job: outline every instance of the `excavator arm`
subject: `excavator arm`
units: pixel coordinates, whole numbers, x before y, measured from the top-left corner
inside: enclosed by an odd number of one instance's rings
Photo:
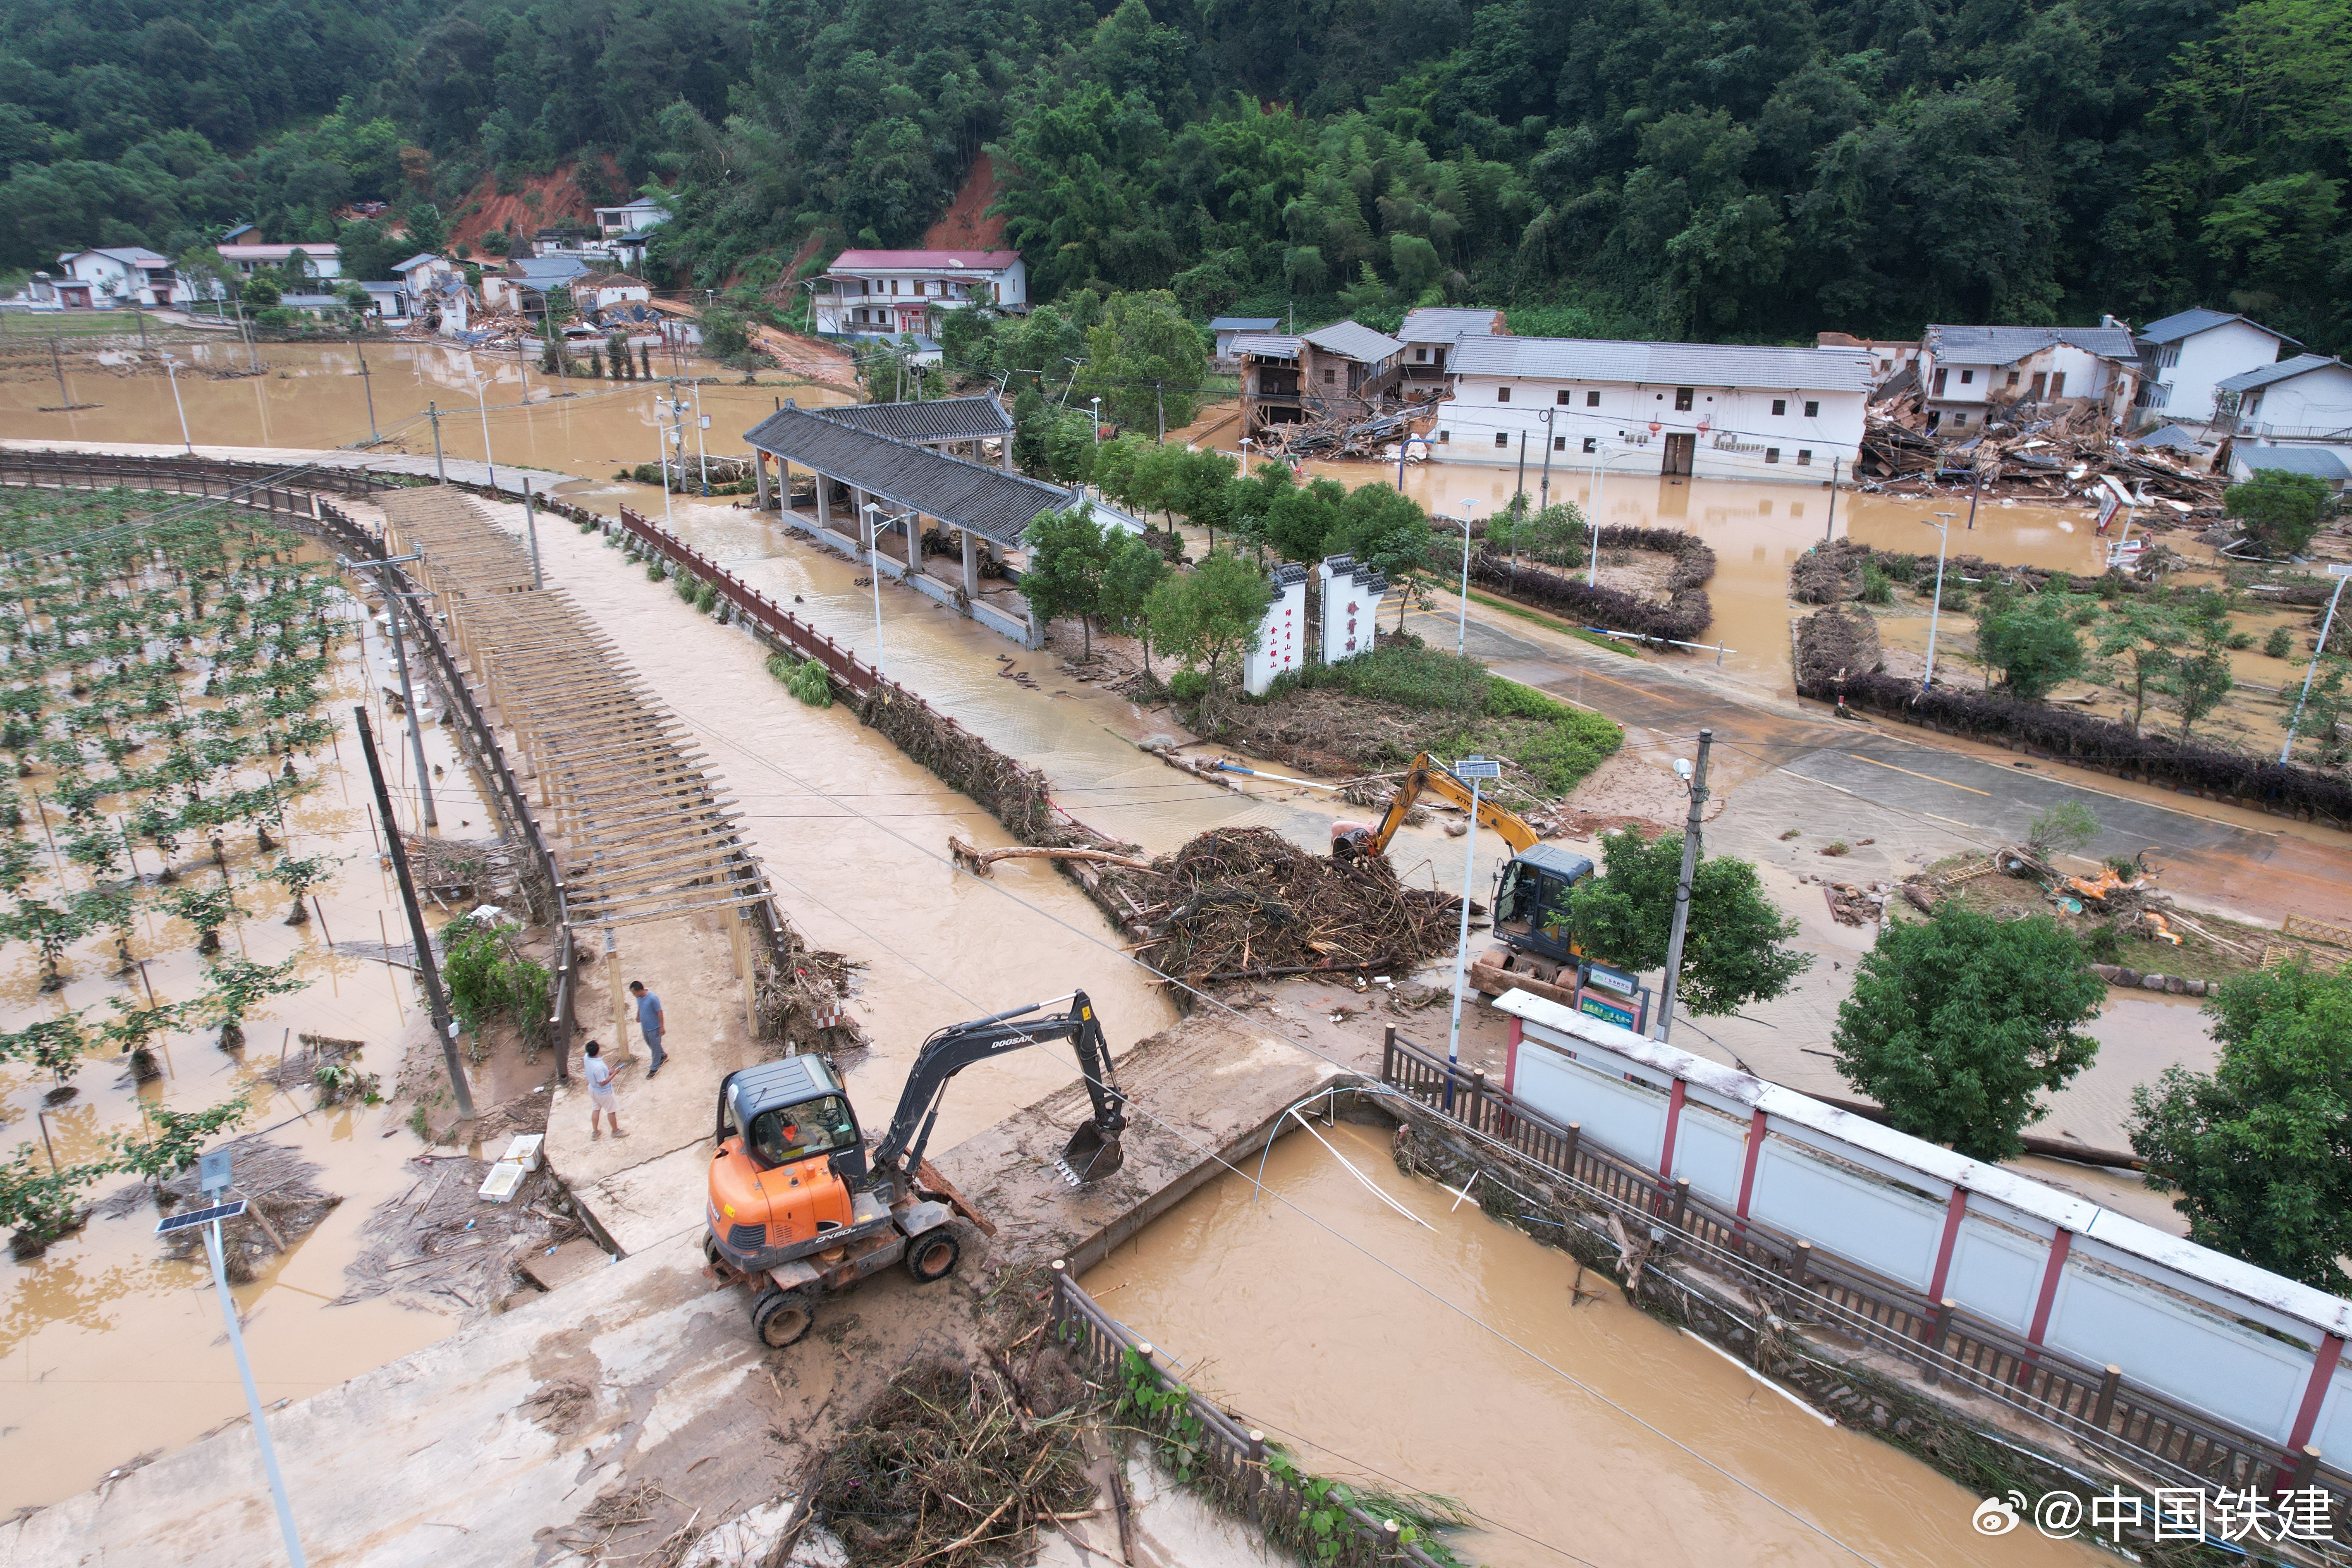
[[[1434,757],[1425,752],[1417,756],[1399,786],[1381,821],[1368,831],[1360,828],[1344,837],[1335,834],[1335,850],[1373,856],[1382,855],[1419,796],[1425,791],[1467,810],[1475,807],[1479,825],[1499,834],[1517,855],[1539,843],[1539,837],[1520,816],[1478,795]]]
[[[1107,1177],[1124,1162],[1118,1135],[1126,1129],[1125,1099],[1117,1083],[1107,1041],[1086,993],[1072,993],[1066,1012],[1047,1013],[1056,1003],[1034,1004],[940,1029],[927,1039],[910,1070],[892,1121],[874,1151],[875,1168],[900,1181],[920,1167],[948,1082],[968,1066],[1013,1051],[1063,1039],[1073,1041],[1094,1111],[1093,1120],[1072,1137],[1060,1166],[1074,1185]]]

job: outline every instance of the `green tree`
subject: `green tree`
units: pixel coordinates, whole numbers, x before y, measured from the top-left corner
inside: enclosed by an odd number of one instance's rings
[[[278,284],[268,277],[257,273],[244,282],[240,291],[240,297],[246,305],[258,309],[277,308],[282,297]]]
[[[312,889],[330,881],[341,862],[339,858],[326,856],[299,857],[282,854],[273,865],[260,873],[261,879],[285,888],[290,896],[291,906],[284,924],[299,925],[307,923],[310,918],[304,900]]]
[[[147,1108],[148,1128],[143,1135],[123,1135],[115,1140],[120,1169],[133,1173],[158,1186],[196,1164],[205,1142],[215,1133],[246,1119],[252,1110],[251,1090],[199,1111],[183,1111],[159,1105]]]
[[[170,914],[188,922],[198,933],[197,952],[206,954],[220,951],[219,930],[241,917],[247,912],[236,904],[233,889],[225,883],[205,889],[175,888],[161,900],[163,908]]]
[[[1061,513],[1041,512],[1025,531],[1030,561],[1020,584],[1024,595],[1041,626],[1068,616],[1080,620],[1087,658],[1091,658],[1091,618],[1099,607],[1108,548],[1103,526],[1095,520],[1091,506],[1083,504]]]
[[[2187,741],[2195,723],[2217,709],[2236,685],[2229,649],[2233,629],[2227,614],[2226,601],[2220,594],[2198,595],[2184,615],[2185,644],[2155,681],[2171,700],[2179,717],[2179,738]]]
[[[2206,1003],[2221,1055],[2210,1073],[2175,1065],[2132,1092],[2131,1146],[2148,1163],[2149,1185],[2176,1194],[2192,1239],[2326,1291],[2343,1295],[2351,1286],[2338,1259],[2352,1252],[2352,971],[2321,972],[2301,960],[2230,979]]]
[[[711,358],[731,363],[750,351],[748,325],[741,312],[723,305],[715,305],[702,311],[699,321],[704,350]]]
[[[2046,593],[1990,611],[1978,621],[1977,647],[1987,668],[2001,671],[2004,686],[2021,700],[2036,700],[2081,670],[2085,654],[2080,637],[2069,621],[2065,595]]]
[[[48,1018],[36,1019],[15,1032],[0,1033],[0,1061],[20,1061],[51,1076],[58,1086],[66,1085],[91,1045],[80,1012],[77,1011]]]
[[[2130,729],[2137,736],[2151,689],[2160,690],[2177,658],[2175,650],[2183,636],[2180,618],[2167,596],[2150,595],[2127,597],[2105,607],[2099,626],[2096,650],[2101,658],[2111,661],[2120,688],[2131,700]]]
[[[1236,661],[1255,647],[1272,593],[1271,584],[1257,567],[1227,551],[1213,551],[1191,572],[1169,574],[1148,594],[1145,612],[1153,643],[1185,667],[1202,666],[1212,684],[1221,679],[1230,660]]]
[[[111,1161],[92,1162],[60,1168],[51,1166],[33,1143],[20,1143],[14,1156],[0,1167],[0,1226],[13,1230],[11,1252],[19,1258],[36,1255],[52,1239],[79,1227],[88,1214],[79,1198],[89,1185],[119,1169]]]
[[[1762,889],[1754,865],[1731,856],[1703,857],[1696,867],[1677,1001],[1684,1011],[1700,1017],[1731,1013],[1749,1001],[1771,1000],[1784,994],[1813,960],[1786,945],[1799,932],[1798,921],[1782,914]],[[1685,838],[1678,833],[1646,841],[1633,829],[1604,834],[1601,843],[1605,874],[1579,884],[1570,894],[1570,926],[1584,951],[1634,970],[1662,969],[1667,955]]]
[[[2321,670],[2302,697],[2299,721],[2293,700],[2278,719],[2282,728],[2294,723],[2294,732],[2304,747],[2305,759],[2320,766],[2342,770],[2352,761],[2352,660],[2331,655],[2322,661]]]
[[[5,917],[0,917],[0,936],[28,942],[39,954],[44,976],[39,988],[45,993],[61,989],[65,984],[59,966],[65,952],[93,929],[93,916],[85,907],[74,901],[61,907],[37,898],[20,898]]]
[[[446,242],[446,226],[439,207],[431,203],[417,203],[409,209],[405,221],[407,254],[440,255]]]
[[[1186,318],[1174,295],[1164,290],[1113,294],[1105,302],[1102,321],[1087,332],[1087,356],[1074,395],[1080,401],[1101,395],[1105,413],[1122,426],[1157,435],[1163,410],[1168,429],[1190,425],[1208,360],[1201,332]]]
[[[2273,554],[2291,555],[2302,552],[2335,508],[2326,483],[2316,476],[2277,469],[2259,469],[2248,479],[2230,487],[2223,495],[2226,514],[2241,522],[2253,540]]]
[[[2099,1013],[2106,989],[2072,935],[2046,914],[2000,921],[1947,899],[1928,921],[1889,924],[1856,970],[1853,991],[1841,1005],[1832,1042],[1840,1073],[1856,1089],[1878,1100],[1896,1128],[1990,1163],[2021,1153],[2020,1131],[2044,1112],[2036,1092],[2061,1089],[2095,1059],[2098,1043],[2078,1028]]]
[[[226,958],[211,967],[208,976],[210,989],[196,1004],[217,1017],[220,1025],[219,1047],[224,1050],[238,1049],[245,1044],[244,1021],[255,1008],[269,997],[299,992],[308,984],[295,975],[300,961],[299,952],[272,966],[239,958]]]
[[[1112,532],[1107,541],[1097,596],[1097,613],[1109,631],[1138,635],[1142,640],[1146,671],[1150,671],[1151,638],[1148,610],[1150,595],[1169,574],[1169,566],[1160,552],[1135,535],[1122,530]]]

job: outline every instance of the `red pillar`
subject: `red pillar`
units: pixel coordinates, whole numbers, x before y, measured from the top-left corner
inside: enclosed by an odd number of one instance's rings
[[[2035,1310],[2027,1337],[2030,1343],[2042,1344],[2052,1312],[2058,1286],[2064,1264],[2071,1251],[2072,1233],[2062,1228],[2057,1231],[2052,1244]]]
[[[1759,1108],[1752,1112],[1749,1125],[1742,1174],[1736,1209],[1737,1215],[1743,1220],[1748,1216],[1761,1151],[1767,1132],[1767,1116]]]
[[[1659,1164],[1660,1180],[1670,1182],[1673,1178],[1673,1160],[1678,1130],[1679,1119],[1685,1100],[1686,1085],[1678,1078],[1673,1082]]]
[[[1523,1033],[1523,1020],[1515,1015],[1510,1018],[1504,1082],[1505,1093],[1515,1093],[1516,1065]]]
[[[1950,1264],[1955,1251],[1958,1236],[1967,1209],[1968,1190],[1956,1185],[1949,1197],[1945,1225],[1932,1278],[1926,1294],[1930,1302],[1939,1301],[1943,1299]],[[2048,1292],[2054,1288],[2054,1272],[2044,1286],[2044,1301],[2041,1310],[2045,1316],[2048,1309]]]
[[[2325,1336],[2317,1351],[2306,1391],[2286,1446],[2291,1455],[2298,1453],[2310,1440],[2334,1374],[2345,1350],[2347,1341],[2341,1336],[2330,1334]]]

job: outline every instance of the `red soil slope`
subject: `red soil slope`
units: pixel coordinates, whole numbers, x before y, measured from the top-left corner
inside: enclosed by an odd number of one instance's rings
[[[565,161],[550,174],[526,178],[521,191],[509,195],[498,191],[495,174],[485,175],[457,205],[460,212],[478,203],[481,210],[455,223],[450,229],[450,244],[474,247],[483,235],[505,226],[526,240],[539,229],[561,224],[593,225],[593,205],[574,179],[575,163]],[[626,188],[618,165],[608,156],[604,159],[607,179],[615,188]],[[534,208],[524,196],[535,192],[540,204]]]
[[[986,210],[996,198],[998,188],[992,160],[984,153],[977,155],[964,183],[949,208],[923,237],[922,249],[995,249],[1003,247],[1005,221],[1001,216],[987,216]]]

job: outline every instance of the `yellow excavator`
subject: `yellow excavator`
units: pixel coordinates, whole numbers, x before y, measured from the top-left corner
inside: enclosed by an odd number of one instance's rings
[[[1095,1114],[1073,1134],[1055,1167],[1073,1187],[1098,1182],[1120,1168],[1126,1118],[1105,1035],[1085,992],[1034,1005],[938,1030],[925,1041],[909,1072],[891,1121],[868,1158],[865,1138],[836,1068],[822,1055],[796,1055],[730,1073],[719,1091],[704,1250],[713,1278],[751,1288],[751,1326],[764,1346],[783,1349],[808,1334],[819,1300],[898,1262],[918,1283],[933,1283],[957,1269],[962,1247],[951,1222],[958,1216],[988,1228],[923,1156],[949,1080],[969,1065],[1018,1049],[1066,1038],[1075,1047]]]
[[[1576,980],[1583,954],[1568,930],[1569,889],[1595,873],[1591,858],[1542,844],[1538,834],[1522,817],[1479,794],[1430,753],[1417,755],[1378,823],[1334,822],[1331,855],[1343,860],[1381,857],[1419,798],[1425,793],[1475,813],[1480,826],[1500,835],[1515,853],[1499,871],[1493,897],[1493,929],[1500,942],[1475,961],[1471,978],[1481,993],[1492,995],[1515,988],[1575,1006]]]

